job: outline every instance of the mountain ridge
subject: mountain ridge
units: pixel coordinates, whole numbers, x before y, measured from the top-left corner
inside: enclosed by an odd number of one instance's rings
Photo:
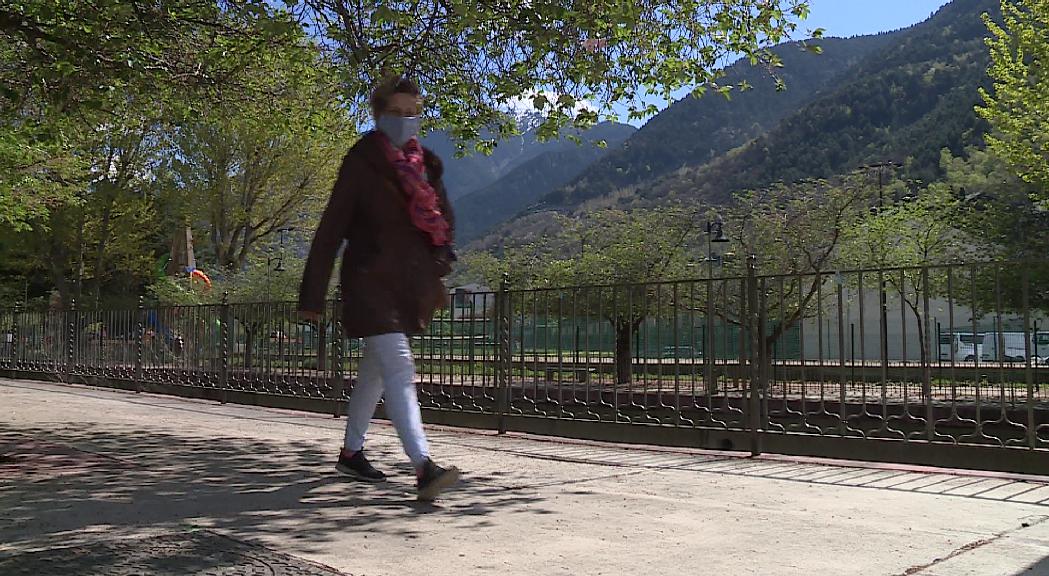
[[[619,149],[597,162],[566,187],[551,194],[545,203],[551,206],[575,204],[662,176],[686,166],[706,163],[764,133],[818,94],[830,83],[868,55],[889,44],[899,31],[843,39],[833,37],[810,42],[823,48],[823,54],[815,54],[804,48],[801,42],[788,42],[774,49],[784,62],[784,68],[776,72],[786,81],[787,90],[777,91],[767,71],[741,59],[728,67],[721,83],[737,85],[744,81],[753,86],[749,91],[735,93],[730,100],[712,93],[697,99],[690,95],[674,103],[651,119]]]
[[[520,163],[497,180],[482,188],[453,200],[458,226],[457,234],[460,240],[467,242],[487,232],[490,228],[532,206],[548,193],[570,181],[594,162],[617,148],[637,130],[633,126],[606,121],[576,135],[582,139],[579,143],[563,140],[548,143],[540,153]],[[600,148],[597,141],[603,141],[607,147]]]
[[[738,149],[707,164],[695,166],[638,187],[637,194],[648,200],[671,197],[722,203],[730,200],[733,193],[781,182],[836,176],[873,162],[894,161],[902,164],[905,178],[927,182],[940,178],[939,153],[945,148],[958,155],[968,146],[980,144],[987,127],[972,111],[980,99],[977,87],[987,85],[986,71],[988,60],[983,41],[985,28],[980,16],[983,12],[997,13],[996,0],[953,0],[922,23],[908,29],[900,41],[860,62],[839,86],[820,95],[772,129]]]

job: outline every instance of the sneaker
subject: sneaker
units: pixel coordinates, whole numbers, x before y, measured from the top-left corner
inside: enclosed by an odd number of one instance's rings
[[[341,451],[339,457],[336,469],[339,473],[358,480],[376,483],[386,481],[386,476],[382,472],[375,469],[369,462],[365,456],[363,450],[360,450],[347,457],[345,451]]]
[[[418,499],[422,501],[433,501],[444,491],[453,485],[459,480],[461,473],[457,468],[453,467],[446,469],[436,465],[431,460],[427,459],[422,468],[418,476],[417,483]]]

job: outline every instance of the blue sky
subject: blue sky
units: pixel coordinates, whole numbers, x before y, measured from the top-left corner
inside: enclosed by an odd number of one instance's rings
[[[845,37],[893,30],[909,26],[924,20],[948,1],[942,0],[809,0],[812,8],[809,19],[802,24],[806,29],[824,28],[828,36]]]

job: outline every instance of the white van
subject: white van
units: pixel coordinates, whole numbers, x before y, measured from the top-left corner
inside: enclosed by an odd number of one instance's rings
[[[1004,332],[1000,333],[990,332],[984,335],[981,356],[981,360],[990,361],[1019,362],[1025,362],[1029,347],[1032,358],[1032,363],[1037,364],[1043,363],[1046,356],[1049,356],[1049,333],[1041,332],[1031,335],[1030,346],[1025,345],[1025,332]],[[1005,344],[999,352],[999,343]]]
[[[981,354],[983,347],[983,334],[978,332],[975,336],[969,332],[958,332],[954,333],[945,333],[940,335],[939,350],[939,356],[941,361],[951,361],[953,351],[953,359],[957,362],[971,362],[976,360]]]
[[[1032,354],[1037,363],[1041,365],[1049,365],[1049,332],[1038,332],[1032,336],[1033,341],[1032,350]]]

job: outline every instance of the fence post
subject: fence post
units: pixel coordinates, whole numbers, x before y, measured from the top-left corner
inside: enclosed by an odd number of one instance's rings
[[[845,313],[844,290],[845,278],[839,271],[835,277],[838,353],[839,377],[839,420],[838,425],[839,433],[845,436],[848,430],[847,378],[846,364],[847,360],[845,350]]]
[[[923,355],[922,378],[922,393],[925,404],[925,433],[927,441],[931,442],[935,440],[935,417],[932,394],[932,364],[935,346],[935,358],[939,357],[939,344],[938,339],[934,344],[930,342],[931,337],[929,269],[924,265],[921,272],[922,290],[923,319],[921,348],[925,351]]]
[[[1030,282],[1030,267],[1025,265],[1022,269],[1022,301],[1025,347],[1025,369],[1027,428],[1026,432],[1028,448],[1034,450],[1038,445],[1038,430],[1034,412],[1035,396],[1034,376],[1032,368],[1032,353],[1037,357],[1037,323],[1035,323],[1033,333],[1031,329]],[[1034,349],[1032,352],[1032,340],[1034,344]]]
[[[221,403],[224,404],[228,402],[229,377],[230,356],[229,337],[230,314],[229,297],[229,292],[225,291],[222,298],[220,312],[220,336],[221,358],[219,381],[219,385],[221,390]]]
[[[345,381],[343,371],[344,345],[343,327],[341,321],[343,291],[340,283],[336,289],[336,297],[333,307],[333,338],[335,347],[334,356],[332,391],[333,399],[333,417],[339,417],[341,403],[345,396]],[[322,319],[321,325],[323,330],[324,323]]]
[[[16,302],[14,308],[12,322],[11,362],[10,367],[12,371],[19,370],[21,366],[21,362],[19,358],[19,351],[20,333],[19,328],[21,315],[21,310],[20,303]]]
[[[498,416],[498,434],[505,434],[507,429],[506,424],[506,417],[510,410],[511,336],[511,310],[509,274],[504,272],[496,298],[496,324],[497,350],[496,375],[497,391],[496,397]]]
[[[705,376],[708,400],[708,409],[713,409],[713,397],[719,393],[715,376],[714,365],[716,361],[716,350],[714,316],[715,312],[714,293],[714,281],[713,277],[708,277],[706,284],[706,317],[703,348]]]
[[[759,456],[762,452],[760,425],[760,414],[761,410],[759,397],[762,375],[764,371],[762,349],[764,344],[759,340],[762,332],[757,278],[756,277],[756,255],[748,256],[746,282],[747,314],[746,323],[750,335],[749,350],[750,369],[749,380],[749,398],[745,404],[745,408],[751,440],[751,456]]]
[[[881,362],[880,367],[881,400],[882,414],[883,419],[887,417],[886,389],[888,385],[888,319],[888,305],[886,287],[885,273],[883,269],[878,269],[879,293],[879,327],[880,332],[879,336],[880,358]],[[973,314],[973,323],[976,323],[976,314]]]
[[[140,393],[142,388],[144,354],[145,322],[144,298],[140,296],[138,300],[136,324],[136,350],[134,368],[134,388],[136,393]]]
[[[772,372],[772,357],[770,353],[770,348],[767,344],[768,338],[768,310],[769,290],[766,278],[757,279],[758,295],[758,332],[756,341],[759,351],[760,369],[757,383],[758,403],[759,407],[758,416],[758,429],[763,431],[767,429],[769,420],[768,394],[768,387],[770,376]],[[759,455],[764,447],[760,445],[761,437],[759,435]]]
[[[73,299],[67,312],[66,325],[66,344],[64,352],[65,359],[63,373],[63,380],[68,383],[72,372],[72,365],[75,360],[75,349],[77,345],[77,336],[76,325],[77,307],[76,300]]]
[[[99,356],[98,367],[99,374],[104,378],[108,372],[106,349],[106,342],[108,334],[107,326],[110,325],[112,318],[112,313],[107,313],[100,308],[96,302],[96,314],[98,318],[98,330],[97,334],[98,342],[98,352]]]

